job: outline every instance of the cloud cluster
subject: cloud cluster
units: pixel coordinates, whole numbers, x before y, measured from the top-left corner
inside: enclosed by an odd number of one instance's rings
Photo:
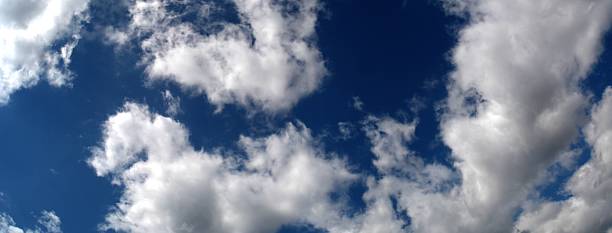
[[[8,215],[0,212],[0,232],[5,233],[63,233],[60,227],[61,223],[60,218],[52,211],[42,211],[40,216],[38,220],[38,225],[33,229],[23,229],[16,226],[14,220]]]
[[[95,148],[89,162],[99,176],[108,176],[124,190],[121,200],[107,217],[105,228],[131,232],[275,232],[284,225],[306,223],[333,232],[427,232],[434,233],[471,232],[610,232],[612,225],[611,185],[612,89],[607,90],[602,101],[587,114],[590,101],[580,86],[602,50],[601,41],[612,20],[612,2],[608,0],[515,0],[446,0],[448,11],[466,15],[470,21],[459,33],[458,43],[451,55],[455,68],[448,85],[449,95],[441,117],[440,137],[451,150],[452,167],[427,162],[409,149],[418,122],[402,122],[389,117],[368,116],[363,122],[363,130],[370,142],[376,176],[367,177],[367,190],[363,196],[366,207],[363,212],[348,215],[344,212],[343,191],[360,176],[351,172],[343,161],[322,150],[303,124],[291,124],[277,133],[263,138],[241,137],[238,143],[244,153],[233,154],[222,150],[209,151],[197,150],[190,145],[187,130],[178,122],[151,112],[145,106],[129,103],[105,122],[103,143]],[[326,72],[319,53],[312,43],[318,3],[310,0],[298,1],[234,0],[241,24],[223,23],[219,31],[207,34],[179,20],[181,16],[171,12],[168,1],[132,1],[130,33],[144,35],[145,62],[151,79],[168,79],[205,94],[216,106],[232,103],[273,112],[287,110],[303,96],[313,91]],[[572,196],[568,200],[548,201],[538,196],[538,187],[550,181],[556,165],[564,165],[582,127],[592,150],[592,158],[575,172],[564,189]],[[348,138],[351,132],[348,124],[341,122],[339,130]],[[363,103],[355,97],[355,109],[362,110]],[[206,15],[214,8],[207,4]]]
[[[9,100],[12,93],[20,89],[29,87],[36,84],[42,78],[46,79],[52,86],[62,86],[67,84],[72,75],[68,69],[72,51],[79,39],[80,22],[86,18],[84,14],[88,4],[88,0],[0,0],[0,51],[0,100],[0,104],[6,104]]]
[[[275,232],[283,225],[296,224],[311,224],[317,227],[339,232],[345,227],[341,201],[331,199],[342,195],[342,190],[356,178],[346,167],[343,161],[325,153],[318,148],[308,129],[301,124],[288,124],[286,128],[275,134],[262,138],[241,137],[238,142],[245,155],[225,154],[219,151],[209,152],[196,150],[188,143],[188,132],[182,125],[170,119],[150,112],[145,106],[127,102],[122,111],[110,117],[104,126],[104,139],[100,147],[95,149],[89,162],[99,176],[111,176],[114,183],[124,188],[122,199],[107,217],[104,228],[132,232],[252,232],[256,233]]]
[[[327,73],[322,57],[315,43],[316,37],[315,28],[319,6],[318,0],[287,0],[283,1],[261,0],[232,0],[240,19],[238,23],[221,22],[207,30],[196,24],[182,21],[182,15],[174,12],[170,9],[180,3],[186,8],[202,8],[196,16],[205,21],[212,21],[207,17],[218,8],[211,3],[200,5],[191,1],[137,0],[131,2],[130,11],[132,17],[130,26],[126,32],[109,30],[109,38],[117,38],[118,43],[125,43],[126,34],[137,35],[143,38],[141,44],[144,54],[143,63],[151,80],[171,80],[185,89],[198,93],[205,94],[209,101],[220,109],[227,104],[237,104],[252,110],[259,110],[271,113],[289,110],[294,105],[303,97],[315,91]]]

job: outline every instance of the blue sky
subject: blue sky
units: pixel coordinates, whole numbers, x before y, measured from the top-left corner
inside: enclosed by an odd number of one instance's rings
[[[612,169],[612,91],[606,89],[611,83],[612,40],[607,36],[612,14],[612,3],[606,0],[507,1],[456,0],[374,1],[322,0],[148,1],[60,0],[0,1],[0,105],[0,232],[447,232],[612,232]]]

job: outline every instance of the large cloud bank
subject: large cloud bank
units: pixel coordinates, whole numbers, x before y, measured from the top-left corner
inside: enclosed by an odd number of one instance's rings
[[[0,104],[6,104],[9,100],[12,93],[20,89],[29,87],[36,84],[39,80],[44,79],[54,86],[61,86],[66,85],[72,76],[68,68],[72,51],[79,39],[80,21],[85,20],[84,12],[87,8],[88,0],[0,0]]]

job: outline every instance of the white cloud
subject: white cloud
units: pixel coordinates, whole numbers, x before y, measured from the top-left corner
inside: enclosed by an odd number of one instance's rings
[[[358,110],[359,111],[363,111],[364,104],[362,100],[358,96],[354,96],[352,99],[353,101],[352,105],[354,109]]]
[[[87,8],[88,0],[0,0],[0,50],[3,50],[0,54],[0,104],[6,104],[9,100],[12,93],[20,89],[29,87],[36,84],[41,78],[45,78],[51,85],[62,86],[67,84],[72,75],[68,69],[71,54],[79,38],[80,21],[85,19],[84,12]],[[58,49],[55,49],[56,43],[61,43]],[[63,40],[68,41],[63,44]]]
[[[180,97],[172,95],[172,93],[168,90],[166,90],[162,92],[162,96],[165,102],[166,108],[166,113],[170,116],[175,116],[180,113],[182,112],[180,104],[181,100]]]
[[[379,171],[385,173],[390,173],[394,170],[399,170],[408,172],[414,168],[413,166],[404,166],[408,163],[414,161],[413,157],[407,147],[406,143],[410,142],[414,134],[416,123],[405,124],[398,122],[391,118],[387,117],[381,119],[370,115],[366,121],[365,131],[367,136],[372,143],[372,153],[377,157],[373,162]]]
[[[15,225],[14,219],[8,215],[4,213],[0,213],[0,232],[5,233],[63,233],[60,227],[61,223],[60,218],[52,211],[42,211],[40,216],[37,222],[39,226],[37,226],[33,229],[23,229]]]
[[[427,164],[419,157],[408,149],[408,145],[413,138],[416,122],[408,123],[402,123],[388,117],[381,118],[369,116],[364,127],[364,131],[372,144],[372,151],[376,158],[373,162],[381,176],[377,179],[370,177],[368,181],[368,189],[363,198],[367,205],[366,211],[362,215],[357,217],[354,224],[360,226],[358,233],[385,232],[405,232],[410,229],[416,232],[445,232],[444,225],[455,223],[453,219],[449,218],[449,214],[439,210],[460,206],[456,188],[447,193],[451,186],[451,182],[457,179],[457,175],[447,167],[437,164]],[[398,216],[406,213],[411,219],[411,224]],[[422,224],[430,221],[439,221],[434,224]],[[393,199],[398,200],[395,207],[392,202]],[[444,218],[445,224],[440,224],[439,220]],[[461,229],[461,225],[457,225],[456,229]]]
[[[220,109],[227,104],[237,104],[252,110],[260,110],[270,113],[286,111],[292,107],[303,97],[315,91],[327,73],[321,54],[316,46],[316,36],[315,29],[319,4],[317,0],[292,0],[281,2],[269,0],[233,0],[240,17],[240,23],[218,23],[221,29],[209,35],[201,34],[201,29],[188,22],[182,22],[179,15],[171,12],[168,7],[169,1],[161,0],[145,1],[133,1],[130,10],[133,19],[127,33],[143,36],[142,47],[145,52],[143,60],[151,80],[171,80],[188,90],[206,95],[209,101]],[[218,8],[205,4],[198,8],[201,16],[208,22],[208,14]],[[110,30],[109,36],[122,43],[123,34]],[[189,1],[184,1],[178,4],[199,4]]]
[[[546,202],[538,203],[521,216],[518,225],[520,229],[527,230],[534,233],[541,232],[570,232],[574,233],[603,232],[612,231],[612,186],[612,89],[608,88],[605,93],[601,102],[592,109],[592,118],[585,130],[587,140],[592,147],[592,157],[588,162],[577,170],[566,185],[567,192],[572,195],[568,200],[556,202]]]
[[[95,149],[89,162],[99,175],[112,177],[115,183],[124,188],[122,199],[107,217],[105,228],[131,232],[274,232],[284,224],[306,223],[335,232],[342,232],[347,225],[342,213],[341,203],[332,201],[330,195],[342,190],[357,177],[347,170],[343,161],[326,154],[318,148],[308,129],[301,124],[296,125],[290,124],[278,133],[262,138],[241,137],[239,144],[245,152],[244,156],[223,154],[219,152],[196,151],[188,142],[188,132],[182,125],[168,118],[149,112],[147,107],[127,102],[122,111],[110,117],[104,126],[104,139],[100,147]]]
[[[62,232],[61,227],[61,221],[59,217],[52,211],[42,211],[40,218],[38,219],[38,223],[43,227],[44,231],[42,230],[37,230],[40,231],[50,233],[60,233]]]
[[[23,233],[23,231],[22,229],[15,226],[15,223],[13,219],[9,216],[3,213],[1,214],[0,215],[0,232],[13,233]]]
[[[149,112],[146,107],[130,103],[106,122],[104,142],[93,153],[90,163],[99,176],[110,176],[124,191],[121,200],[107,217],[106,228],[131,232],[275,232],[281,225],[304,222],[334,232],[511,232],[519,228],[536,232],[582,232],[605,231],[610,227],[610,162],[611,90],[593,111],[592,120],[586,130],[587,139],[593,146],[593,159],[577,171],[566,187],[572,198],[559,202],[534,201],[535,187],[548,181],[549,170],[553,165],[570,166],[575,154],[570,147],[587,121],[588,97],[583,94],[579,86],[602,50],[601,40],[612,18],[612,2],[605,0],[508,1],[504,0],[446,0],[448,10],[469,15],[469,24],[459,32],[459,42],[453,52],[452,60],[457,69],[452,73],[446,108],[442,116],[440,137],[452,151],[453,169],[436,163],[428,164],[407,148],[414,135],[416,122],[401,122],[388,117],[368,117],[363,128],[371,142],[378,177],[368,177],[368,189],[363,198],[367,206],[365,211],[350,219],[342,214],[342,204],[331,201],[330,194],[338,191],[356,179],[343,162],[321,151],[305,126],[290,124],[282,131],[264,138],[242,137],[239,143],[245,153],[238,157],[221,152],[198,151],[189,144],[187,130],[174,120]],[[146,35],[142,47],[147,53],[145,59],[151,79],[168,79],[207,95],[208,99],[219,107],[231,103],[272,112],[285,110],[316,88],[325,71],[319,53],[308,38],[313,37],[317,5],[315,1],[295,2],[300,10],[289,15],[268,0],[236,1],[242,24],[225,24],[218,33],[205,36],[195,31],[192,25],[176,21],[177,16],[167,12],[166,2],[158,1],[135,1],[131,8],[132,16],[131,33]],[[292,49],[293,42],[305,48],[310,55],[287,59],[300,53]],[[287,84],[298,80],[300,91],[294,92]],[[353,106],[361,111],[363,103],[355,97]],[[313,69],[313,73],[295,71],[300,69]],[[410,217],[410,225],[402,217],[402,213]],[[309,19],[297,26],[298,19]]]
[[[410,217],[410,232],[511,232],[516,229],[515,217],[523,207],[528,210],[517,226],[539,232],[604,232],[610,227],[609,194],[610,189],[607,165],[600,162],[591,162],[579,170],[568,186],[568,190],[574,194],[571,200],[563,203],[547,203],[535,208],[529,198],[535,187],[547,181],[548,169],[555,164],[566,166],[568,157],[573,158],[569,147],[579,134],[578,129],[585,124],[586,117],[584,113],[589,103],[579,86],[581,80],[585,78],[602,49],[601,40],[610,23],[612,12],[612,2],[606,0],[518,1],[492,0],[446,1],[453,11],[469,15],[469,24],[459,32],[459,42],[453,53],[452,60],[457,69],[452,73],[446,109],[442,117],[441,137],[451,150],[456,172],[444,166],[433,164],[427,165],[405,145],[412,139],[414,124],[401,123],[391,119],[374,118],[365,130],[372,143],[372,151],[376,156],[374,164],[382,176],[369,182],[368,191],[364,197],[368,207],[362,218],[369,219],[370,223],[362,223],[362,232],[378,231],[369,229],[383,229],[387,232],[399,232],[402,224],[396,214],[405,213]],[[587,132],[589,142],[596,144],[594,154],[603,159],[608,145],[605,131],[610,112],[599,106],[594,114],[595,119]],[[398,199],[397,207],[392,206],[388,199]]]
[[[359,233],[377,233],[381,232],[390,233],[399,233],[404,232],[403,227],[406,223],[397,217],[398,215],[391,202],[390,195],[391,191],[383,184],[378,184],[370,177],[368,184],[368,192],[363,196],[367,204],[367,208],[364,214],[357,219],[361,222],[360,226]]]
[[[601,40],[609,25],[612,14],[612,2],[606,0],[518,1],[467,1],[466,9],[470,15],[470,24],[460,31],[459,43],[453,52],[453,62],[456,66],[449,91],[448,108],[441,125],[443,139],[452,151],[456,166],[462,175],[462,186],[459,194],[463,205],[459,210],[451,207],[440,211],[455,215],[459,223],[447,222],[445,232],[457,232],[457,225],[465,226],[464,232],[510,232],[514,226],[513,217],[549,167],[558,160],[576,138],[584,117],[583,112],[589,101],[580,91],[579,82],[586,76],[602,50]],[[416,215],[413,220],[419,224],[420,218]],[[434,222],[423,222],[423,225],[430,225]]]
[[[110,44],[115,44],[121,46],[125,45],[129,40],[130,39],[128,33],[118,30],[115,28],[109,26],[104,29],[104,35],[106,40],[105,41]]]
[[[352,123],[348,122],[338,122],[338,131],[340,134],[339,139],[343,140],[347,140],[353,137],[355,133],[354,130],[355,130],[355,126]]]

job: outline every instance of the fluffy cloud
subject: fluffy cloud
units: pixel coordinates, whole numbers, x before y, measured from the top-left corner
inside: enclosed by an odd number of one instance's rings
[[[341,202],[332,201],[333,193],[341,195],[342,189],[357,177],[347,170],[343,161],[326,154],[315,146],[316,143],[305,126],[290,124],[278,133],[262,138],[241,137],[239,144],[245,154],[239,155],[200,151],[194,149],[188,142],[188,132],[182,125],[168,118],[149,112],[147,107],[128,102],[120,112],[109,118],[104,126],[104,139],[100,147],[95,149],[89,162],[99,176],[111,176],[114,183],[124,188],[122,199],[107,217],[104,228],[132,232],[274,232],[285,224],[306,223],[335,232],[343,232],[348,225],[342,214]]]
[[[63,233],[60,227],[61,223],[60,218],[52,211],[42,211],[40,216],[38,220],[38,226],[33,229],[23,229],[16,226],[14,221],[9,215],[2,213],[0,215],[0,232],[7,233]]]
[[[574,195],[569,201],[533,205],[529,198],[536,186],[544,183],[552,165],[565,162],[568,151],[586,120],[585,111],[589,103],[579,86],[581,80],[586,77],[601,51],[601,40],[610,23],[612,12],[612,2],[604,0],[520,1],[460,1],[446,1],[449,10],[468,15],[470,22],[459,32],[459,42],[453,52],[452,60],[457,69],[451,74],[447,104],[441,123],[441,137],[452,151],[455,171],[440,165],[427,165],[407,148],[415,126],[390,119],[373,119],[374,124],[366,127],[366,133],[372,143],[372,151],[376,156],[374,163],[381,175],[378,179],[370,179],[368,191],[364,197],[369,206],[364,216],[363,232],[400,232],[407,223],[397,216],[405,212],[409,217],[410,232],[511,232],[517,228],[543,232],[604,232],[610,227],[609,164],[605,162],[609,145],[606,131],[610,112],[603,102],[593,112],[593,121],[587,129],[588,140],[594,147],[594,159],[576,173],[566,188]],[[522,208],[526,210],[517,226],[515,220]]]
[[[606,0],[518,1],[467,1],[463,6],[470,16],[471,22],[460,32],[459,43],[453,52],[453,62],[456,66],[449,92],[448,109],[441,125],[443,140],[451,149],[463,182],[460,193],[464,205],[461,209],[449,208],[443,211],[460,218],[459,225],[465,226],[468,232],[509,232],[513,227],[513,218],[524,200],[538,183],[543,174],[575,140],[584,118],[584,110],[588,103],[587,98],[580,92],[579,83],[588,73],[601,51],[601,40],[609,25],[612,14],[612,2]],[[456,232],[457,225],[449,224],[445,232]]]
[[[234,104],[271,113],[288,110],[303,97],[313,92],[327,73],[322,57],[315,44],[315,28],[319,7],[318,0],[291,0],[283,1],[261,0],[233,0],[240,19],[239,23],[224,23],[213,24],[216,28],[202,29],[190,22],[181,21],[182,16],[172,12],[169,5],[184,4],[191,8],[202,8],[197,15],[209,23],[208,15],[217,8],[207,4],[202,5],[189,1],[176,2],[163,0],[144,1],[138,0],[132,2],[130,9],[132,20],[130,27],[125,33],[144,37],[141,46],[145,53],[143,60],[151,80],[170,80],[189,90],[206,95],[209,101],[220,109],[226,104]],[[110,30],[109,38],[125,38],[120,31]],[[117,39],[121,44],[125,41]]]
[[[6,104],[9,100],[12,93],[20,89],[29,87],[36,84],[42,77],[54,86],[66,85],[71,78],[71,74],[68,68],[72,51],[79,39],[79,29],[80,21],[84,19],[83,13],[87,7],[89,0],[0,0],[0,52],[0,104]]]
[[[221,151],[198,151],[189,144],[187,129],[171,119],[151,113],[143,106],[130,103],[106,122],[103,143],[95,149],[89,162],[99,176],[108,176],[124,189],[121,200],[107,217],[106,228],[132,232],[273,232],[285,224],[306,223],[334,232],[511,232],[519,229],[537,232],[608,232],[612,221],[609,194],[611,190],[610,150],[612,91],[607,91],[602,102],[593,109],[590,124],[586,113],[590,102],[579,86],[601,51],[601,40],[611,21],[612,2],[605,0],[516,0],[446,0],[449,11],[466,14],[470,21],[461,31],[451,60],[457,68],[451,75],[449,94],[441,120],[440,136],[452,152],[453,167],[427,163],[407,147],[414,136],[416,122],[401,122],[388,117],[367,117],[363,129],[371,143],[377,176],[367,177],[366,210],[351,218],[344,216],[342,203],[330,198],[356,179],[344,163],[320,150],[305,126],[290,124],[278,133],[262,138],[242,137],[239,142],[244,154],[236,155]],[[219,31],[206,35],[170,12],[167,1],[133,1],[130,34],[143,35],[144,61],[151,79],[168,79],[205,94],[216,106],[233,103],[270,112],[286,110],[315,89],[325,72],[319,53],[312,43],[317,5],[315,1],[288,1],[296,6],[290,10],[268,0],[235,1],[241,24],[223,23]],[[532,200],[538,185],[546,184],[551,166],[567,163],[570,146],[579,135],[579,129],[586,125],[587,140],[593,147],[593,158],[573,175],[566,189],[573,197],[557,202]],[[361,110],[363,104],[355,98],[356,108]]]
[[[608,232],[612,231],[612,185],[612,89],[608,88],[605,93],[603,99],[592,111],[592,118],[585,130],[587,140],[592,147],[592,158],[575,173],[567,184],[566,190],[573,196],[567,200],[558,202],[544,202],[537,205],[525,213],[519,221],[519,228],[533,232],[571,232],[576,233],[599,232]]]

